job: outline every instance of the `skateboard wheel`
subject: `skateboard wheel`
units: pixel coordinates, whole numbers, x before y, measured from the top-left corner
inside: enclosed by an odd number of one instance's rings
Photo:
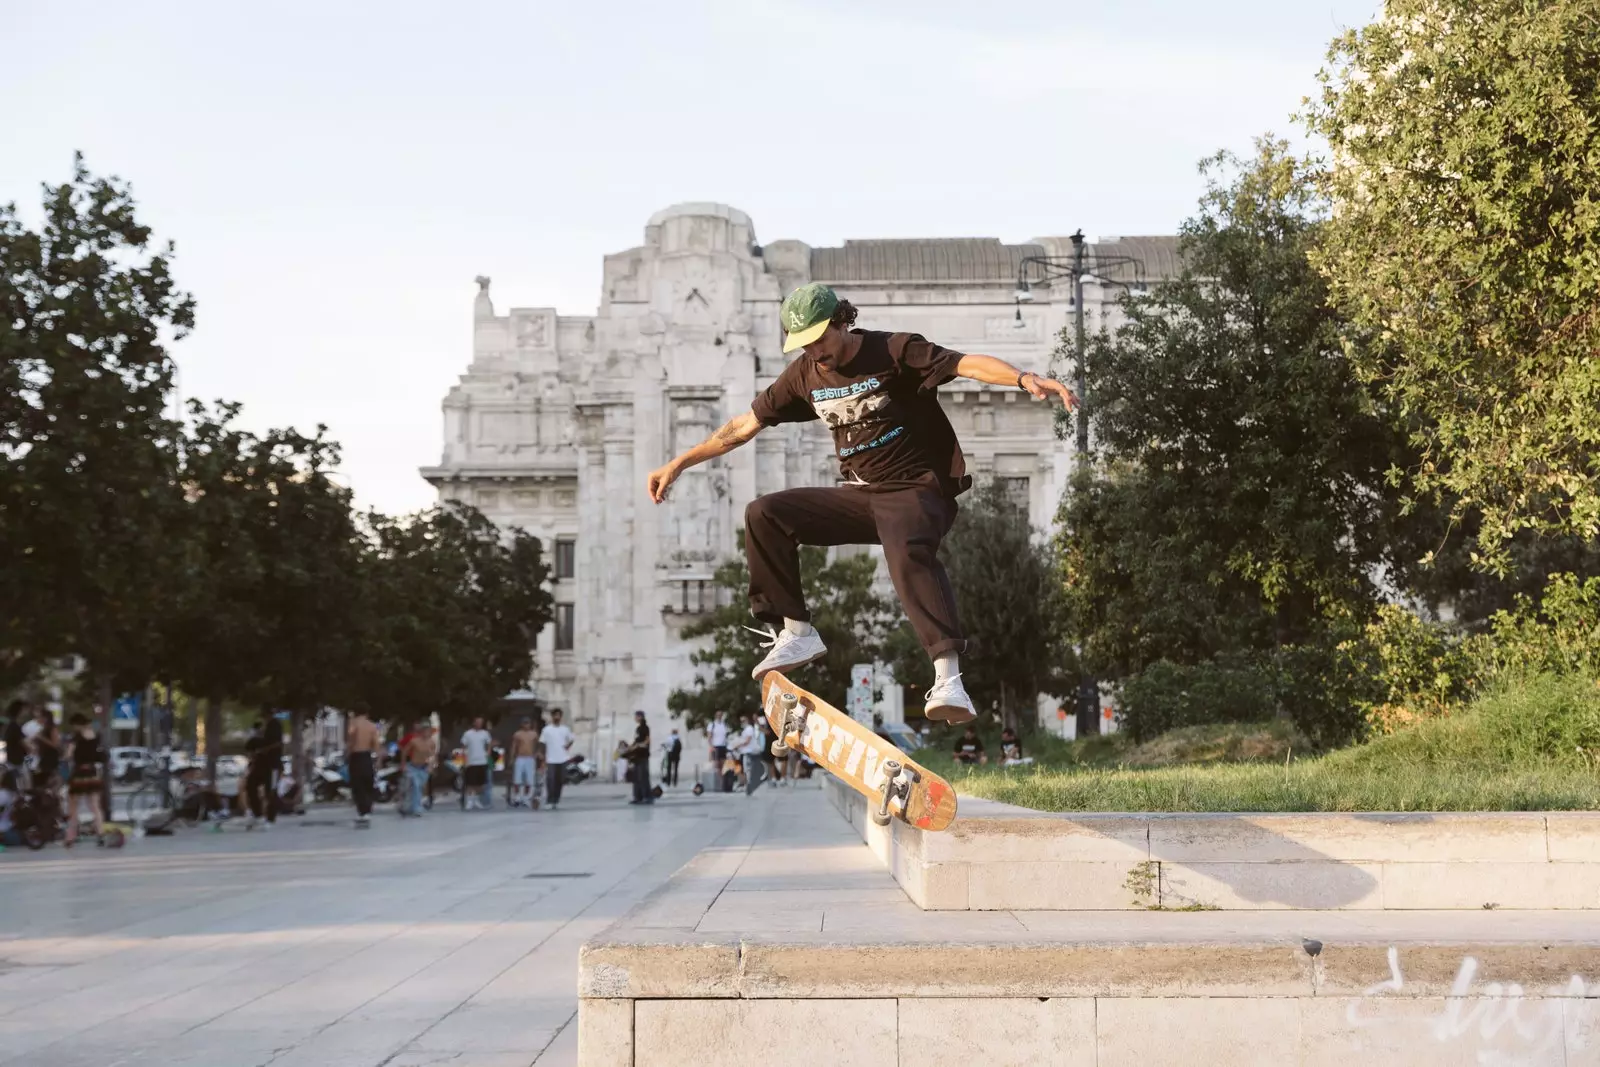
[[[891,814],[886,811],[881,811],[875,808],[869,811],[874,824],[880,827],[887,827],[892,820]]]
[[[785,758],[789,753],[789,748],[781,740],[772,742],[770,747],[772,755],[777,758]]]

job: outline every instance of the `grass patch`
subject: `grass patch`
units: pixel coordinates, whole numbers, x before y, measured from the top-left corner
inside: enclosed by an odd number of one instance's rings
[[[1486,695],[1456,714],[1323,756],[1296,759],[1289,734],[1283,736],[1287,761],[1277,756],[1258,762],[1219,762],[1248,752],[1275,752],[1248,726],[1240,739],[1200,734],[1167,742],[1165,735],[1137,748],[1111,737],[1031,746],[1038,763],[1025,768],[957,768],[941,755],[927,762],[952,779],[960,792],[1043,810],[1068,811],[1385,811],[1600,810],[1600,688],[1594,680],[1544,676]],[[1142,749],[1141,758],[1200,760],[1199,764],[1136,767],[1130,759]]]

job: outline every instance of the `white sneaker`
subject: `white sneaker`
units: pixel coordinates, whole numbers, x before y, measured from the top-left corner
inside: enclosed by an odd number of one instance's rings
[[[813,626],[806,634],[797,636],[786,628],[775,630],[769,627],[765,632],[746,626],[746,629],[770,639],[759,647],[770,648],[766,656],[752,671],[752,677],[759,681],[767,672],[775,670],[790,670],[804,666],[822,658],[826,655],[826,646]]]
[[[954,725],[960,725],[970,722],[976,718],[975,708],[960,679],[961,675],[957,674],[942,682],[936,681],[935,685],[926,694],[925,714],[928,719]]]

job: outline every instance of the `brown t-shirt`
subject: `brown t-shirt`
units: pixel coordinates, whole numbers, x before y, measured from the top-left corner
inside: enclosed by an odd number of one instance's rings
[[[932,480],[950,497],[970,487],[957,437],[937,400],[936,388],[955,377],[955,369],[963,354],[934,344],[917,334],[854,330],[863,342],[848,363],[834,366],[803,352],[753,402],[751,411],[764,426],[821,419],[830,426],[844,479],[877,488],[897,488]]]

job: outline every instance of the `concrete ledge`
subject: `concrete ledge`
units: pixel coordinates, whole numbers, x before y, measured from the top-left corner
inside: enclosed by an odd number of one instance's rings
[[[830,779],[824,786],[831,801],[917,905],[928,910],[1066,909],[1073,910],[1212,909],[1241,910],[1600,910],[1600,813],[1488,813],[1134,814],[1046,813],[963,797],[961,818],[945,833],[922,833],[897,822],[884,829],[870,824],[864,797]]]
[[[1052,910],[926,911],[912,903],[815,790],[753,797],[750,825],[699,856],[651,898],[583,948],[580,958],[580,1067],[764,1064],[768,1067],[1076,1064],[1115,1067],[1275,1064],[1600,1064],[1600,923],[1583,911],[1082,911]],[[942,859],[924,871],[961,866]],[[936,872],[922,882],[939,892]]]

